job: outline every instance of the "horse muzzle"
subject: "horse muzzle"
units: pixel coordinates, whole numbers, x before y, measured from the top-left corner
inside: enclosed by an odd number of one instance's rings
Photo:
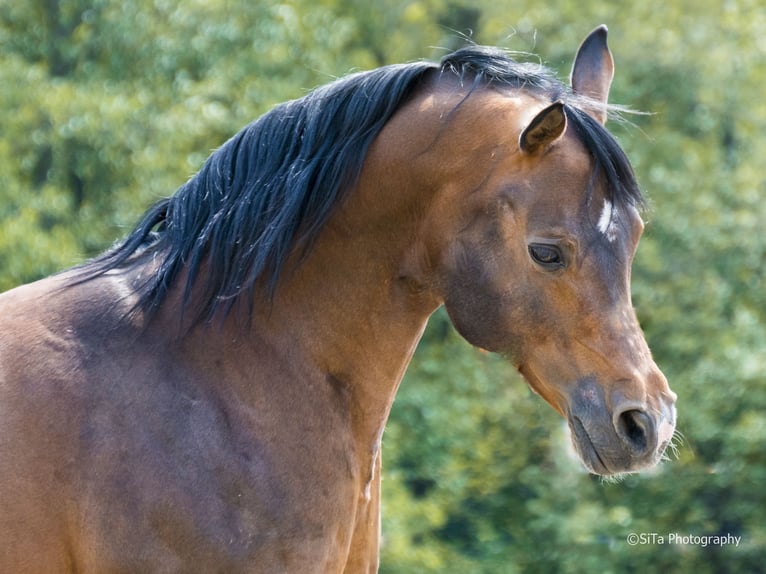
[[[590,472],[601,475],[610,475],[633,472],[653,466],[659,462],[672,439],[675,428],[675,395],[668,391],[655,398],[652,407],[646,402],[627,399],[619,389],[615,390],[607,400],[603,389],[592,377],[579,381],[570,399],[570,405],[566,414],[571,432],[573,444],[583,463]]]

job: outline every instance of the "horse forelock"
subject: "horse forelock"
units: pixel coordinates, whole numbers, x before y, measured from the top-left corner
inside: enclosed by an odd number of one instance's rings
[[[522,90],[542,96],[550,102],[560,100],[564,102],[568,122],[593,159],[594,174],[605,178],[607,199],[618,209],[630,205],[640,208],[644,205],[644,200],[629,160],[617,141],[605,127],[586,110],[594,106],[594,101],[575,93],[558,79],[552,71],[541,64],[515,61],[508,52],[497,48],[478,46],[469,46],[446,56],[441,63],[442,73],[448,72],[457,75],[462,81],[472,81],[471,91],[480,87]],[[609,110],[616,112],[623,109],[618,106],[607,106]]]
[[[596,175],[604,178],[606,185],[606,200],[610,201],[615,207],[622,208],[629,206],[640,208],[644,207],[645,201],[630,161],[622,148],[615,138],[606,128],[583,109],[572,105],[566,105],[565,110],[568,121],[591,156],[594,164],[593,168]]]

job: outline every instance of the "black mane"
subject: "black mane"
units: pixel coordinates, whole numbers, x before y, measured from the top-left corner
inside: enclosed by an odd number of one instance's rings
[[[310,248],[332,211],[356,181],[370,143],[400,106],[415,92],[430,71],[454,75],[471,84],[471,91],[482,87],[523,89],[544,94],[552,101],[563,99],[569,120],[593,156],[595,168],[606,176],[613,203],[640,203],[641,197],[630,164],[614,138],[599,124],[578,107],[577,98],[543,66],[516,62],[499,49],[471,46],[445,56],[439,64],[423,62],[388,66],[348,76],[311,92],[302,98],[281,104],[241,130],[208,158],[201,170],[171,196],[150,208],[129,236],[111,250],[80,267],[79,282],[133,263],[138,258],[158,261],[158,268],[138,286],[139,308],[150,313],[157,310],[182,273],[188,274],[184,302],[188,302],[193,287],[202,287],[202,306],[194,311],[194,320],[206,320],[221,310],[225,315],[242,294],[252,303],[255,286],[261,282],[272,295],[289,254]],[[199,273],[204,262],[204,277]]]

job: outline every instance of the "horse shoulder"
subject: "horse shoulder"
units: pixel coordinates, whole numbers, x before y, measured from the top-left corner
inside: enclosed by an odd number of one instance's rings
[[[0,295],[0,437],[0,508],[0,571],[17,572],[37,571],[56,572],[66,571],[72,564],[68,535],[69,504],[74,494],[72,488],[77,456],[69,429],[76,429],[79,415],[77,393],[78,345],[59,308],[55,304],[56,280],[48,279],[19,287]]]
[[[46,280],[0,295],[0,470],[4,490],[0,494],[0,538],[14,541],[15,554],[4,557],[0,551],[0,571],[19,571],[24,556],[38,556],[44,572],[66,571],[65,564],[89,565],[99,571],[117,567],[140,571],[166,564],[215,569],[226,566],[226,572],[257,571],[255,564],[282,564],[288,569],[330,571],[342,569],[334,544],[347,545],[359,484],[347,451],[353,448],[342,431],[345,414],[339,411],[322,418],[309,416],[311,402],[332,399],[321,387],[321,376],[297,372],[262,346],[244,369],[228,369],[203,343],[180,343],[161,338],[162,328],[137,330],[124,320],[126,305],[117,305],[123,286],[114,278],[105,277],[61,292],[57,280]]]

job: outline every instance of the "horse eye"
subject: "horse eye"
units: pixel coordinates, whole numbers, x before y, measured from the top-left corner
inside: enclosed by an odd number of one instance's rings
[[[546,269],[558,269],[564,267],[565,263],[560,250],[558,246],[547,244],[541,244],[533,243],[528,246],[528,250],[530,255],[535,262]]]

